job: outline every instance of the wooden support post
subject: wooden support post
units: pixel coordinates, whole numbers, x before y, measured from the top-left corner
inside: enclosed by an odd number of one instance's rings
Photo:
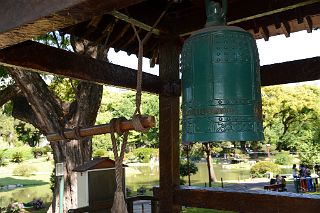
[[[173,193],[174,187],[179,186],[179,96],[172,94],[165,94],[161,93],[159,97],[160,123],[160,143],[159,147],[160,157],[160,212],[165,213],[173,213],[180,212],[180,206],[174,204],[174,197]],[[174,82],[179,80],[179,62],[180,46],[179,41],[173,37],[162,37],[161,40],[159,55],[159,77],[162,82]]]

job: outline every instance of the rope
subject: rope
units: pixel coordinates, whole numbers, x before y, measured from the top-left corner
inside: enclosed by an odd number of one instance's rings
[[[110,125],[111,123],[110,132],[111,130],[112,149],[114,154],[115,162],[115,166],[116,186],[117,186],[115,194],[114,201],[111,211],[113,213],[127,213],[126,203],[125,202],[123,192],[123,187],[122,183],[123,175],[123,169],[122,165],[123,159],[128,137],[128,132],[122,132],[120,127],[121,121],[125,120],[125,118],[121,117],[123,118],[115,118],[111,120]],[[123,135],[123,140],[121,145],[120,156],[118,155],[118,151],[117,140],[115,134],[116,132],[119,136]]]
[[[142,75],[143,55],[143,45],[148,41],[152,34],[152,32],[166,13],[169,8],[171,5],[171,3],[169,3],[166,9],[163,11],[154,24],[151,29],[145,36],[141,41],[141,39],[138,33],[134,24],[132,22],[131,25],[134,31],[139,44],[138,59],[137,81],[136,92],[136,107],[135,111],[133,115],[141,115],[141,111],[140,109],[141,105],[142,81]]]
[[[82,137],[80,132],[80,128],[81,127],[77,126],[73,128],[74,134],[76,139],[79,140],[83,139],[83,137]]]
[[[70,140],[65,136],[64,131],[63,129],[59,129],[58,132],[59,136],[61,137],[63,141],[67,142]]]
[[[134,127],[135,130],[141,132],[145,133],[146,132],[148,131],[148,128],[144,128],[142,124],[140,119],[141,115],[137,114],[138,115],[133,115],[132,119],[132,123]]]

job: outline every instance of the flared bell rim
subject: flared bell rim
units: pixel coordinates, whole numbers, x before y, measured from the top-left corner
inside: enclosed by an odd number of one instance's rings
[[[228,141],[234,142],[241,141],[262,141],[264,140],[264,136],[263,132],[249,132],[251,133],[245,132],[241,132],[243,133],[228,134],[224,134],[218,133],[220,134],[208,133],[204,134],[204,133],[193,134],[183,134],[182,137],[182,144],[186,145],[194,143],[212,143]],[[186,140],[187,135],[189,136]]]

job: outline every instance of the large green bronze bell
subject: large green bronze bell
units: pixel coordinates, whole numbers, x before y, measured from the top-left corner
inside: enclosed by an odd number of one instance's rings
[[[262,113],[262,108],[260,83],[259,57],[255,41],[251,34],[238,27],[230,26],[226,26],[226,1],[223,0],[223,10],[219,3],[206,0],[207,23],[204,28],[192,34],[186,41],[183,47],[181,58],[182,86],[182,111],[183,115],[182,128],[183,133],[182,140],[185,145],[194,142],[237,141],[254,141],[263,140]]]

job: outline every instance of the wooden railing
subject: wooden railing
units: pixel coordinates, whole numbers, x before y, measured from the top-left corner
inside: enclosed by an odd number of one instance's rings
[[[150,200],[151,202],[151,211],[152,213],[156,213],[158,212],[157,208],[158,210],[158,199],[154,198],[156,197],[150,196],[136,196],[134,197],[130,197],[126,199],[127,205],[127,207],[128,213],[133,213],[133,202],[141,200]]]
[[[175,204],[187,207],[192,207],[212,209],[249,213],[252,212],[267,213],[274,212],[289,213],[294,212],[315,213],[320,211],[320,195],[313,195],[284,192],[278,192],[262,190],[258,191],[248,190],[239,190],[223,188],[215,188],[195,187],[181,186],[173,189],[174,201]],[[153,187],[154,197],[159,198],[159,187]],[[161,212],[161,205],[160,210]]]

